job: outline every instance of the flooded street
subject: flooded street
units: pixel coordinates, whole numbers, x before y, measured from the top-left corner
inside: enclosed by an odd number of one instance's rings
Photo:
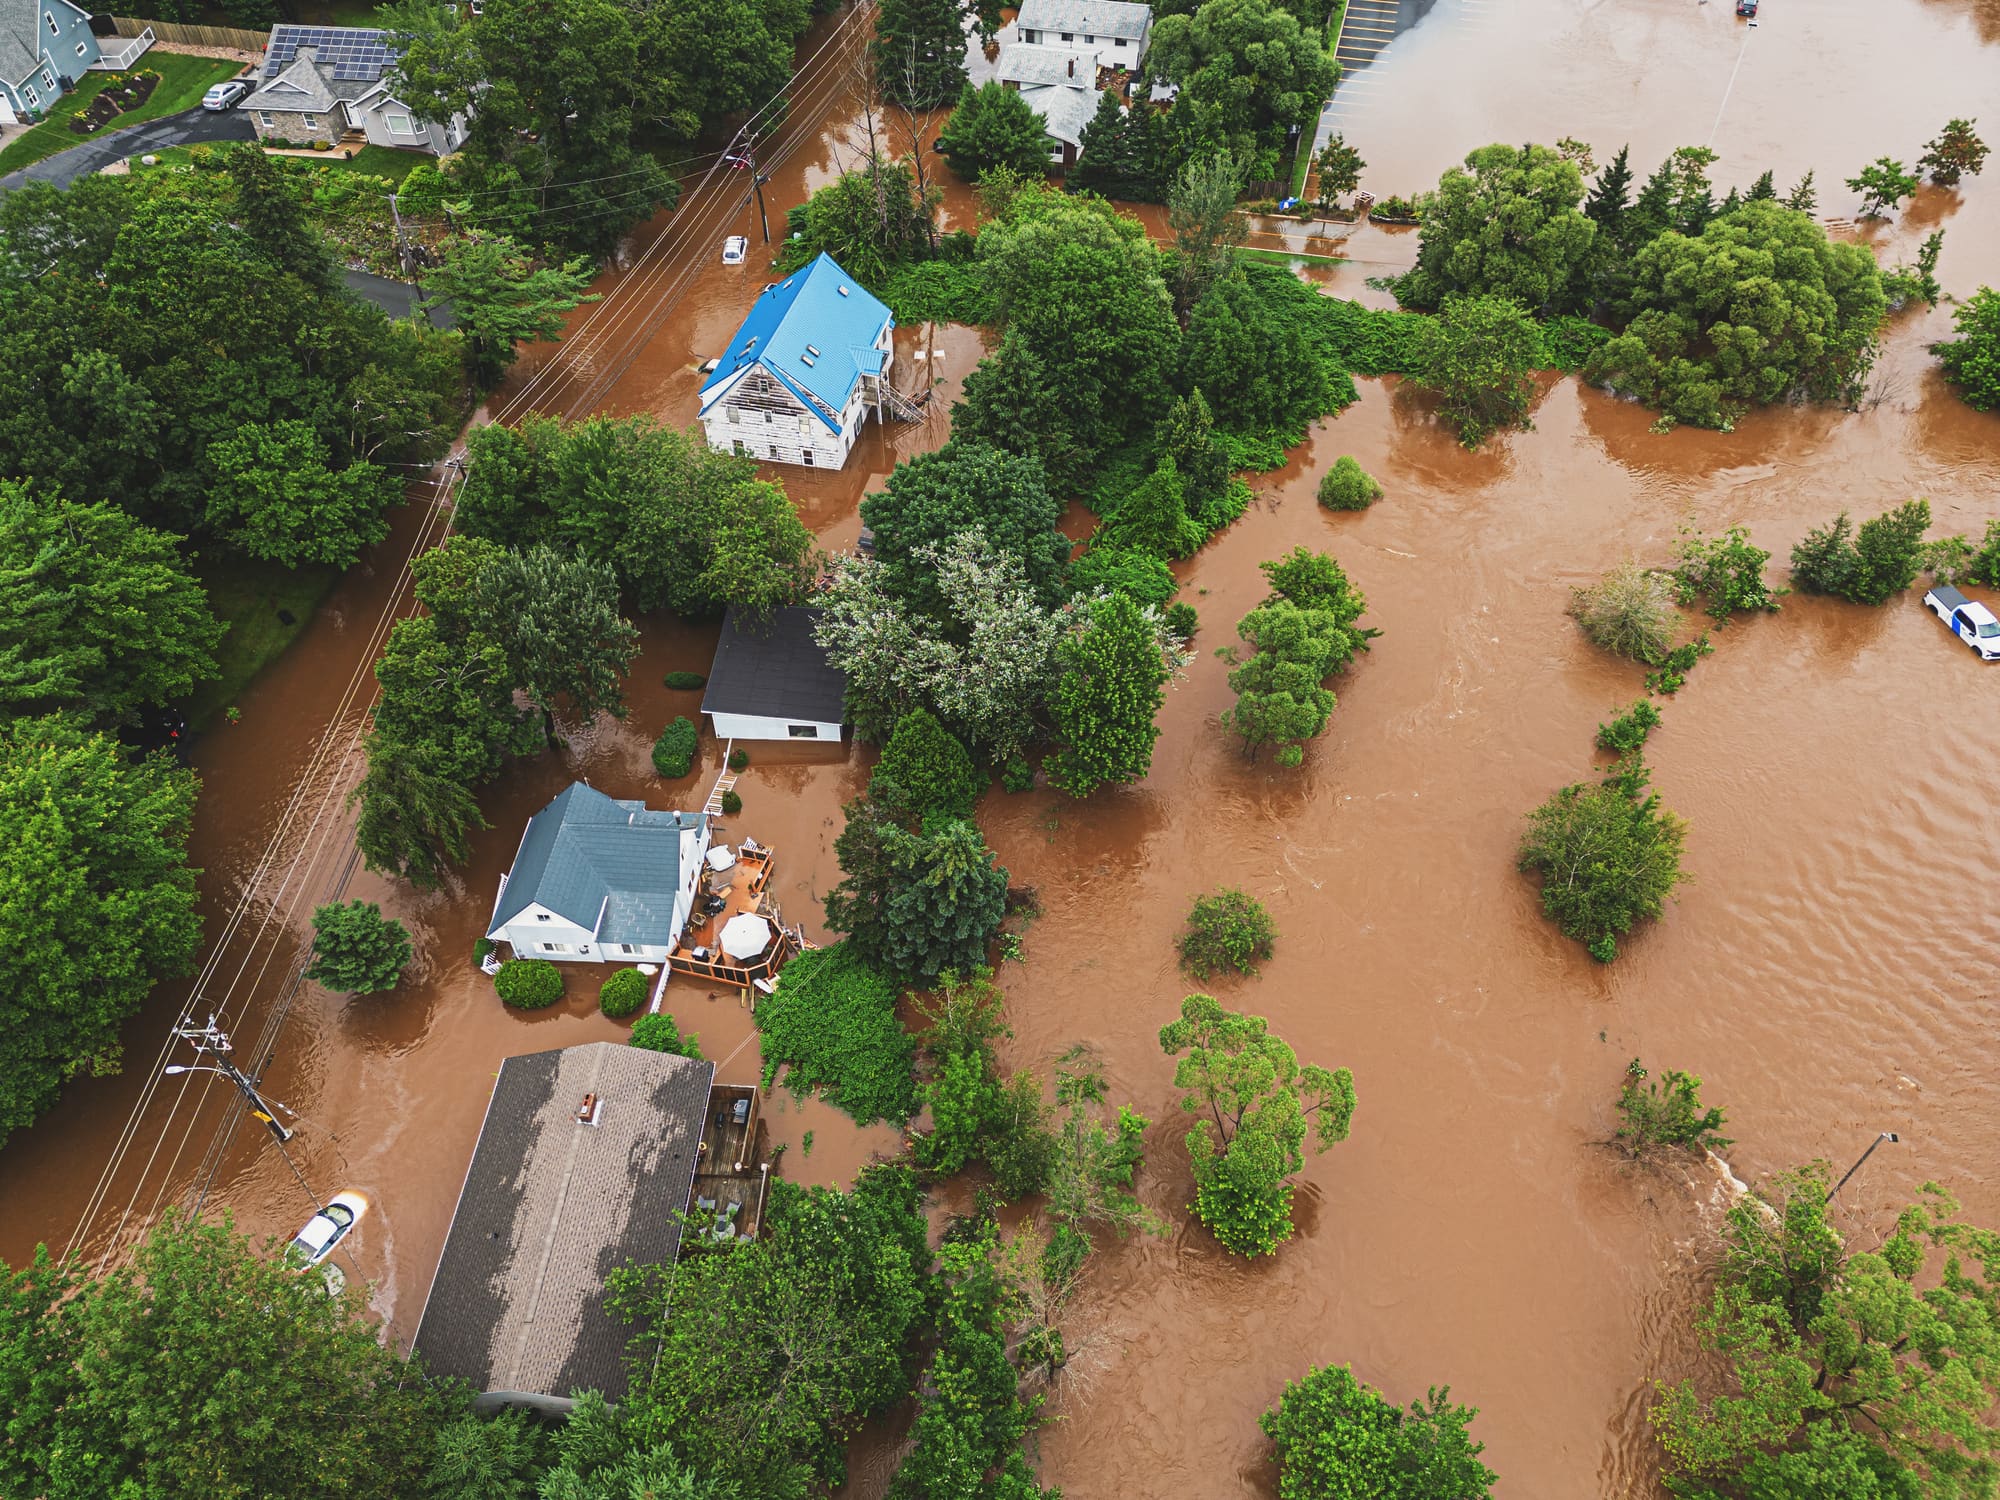
[[[2000,1224],[2000,949],[1990,908],[2000,684],[1907,595],[1877,610],[1806,598],[1721,630],[1647,746],[1658,792],[1690,825],[1680,899],[1605,969],[1548,925],[1512,860],[1525,812],[1596,765],[1594,728],[1641,694],[1642,670],[1589,648],[1563,613],[1569,590],[1628,556],[1665,563],[1678,528],[1747,525],[1779,579],[1792,542],[1845,507],[1864,517],[1923,494],[1940,533],[1978,533],[2000,509],[2000,414],[1974,414],[1939,382],[1924,346],[1950,332],[1949,306],[1895,317],[1863,412],[1788,408],[1750,416],[1734,433],[1650,432],[1651,414],[1561,379],[1544,390],[1533,428],[1465,454],[1396,381],[1361,381],[1361,400],[1265,477],[1251,512],[1178,572],[1202,622],[1191,675],[1171,690],[1149,779],[1078,804],[1051,792],[988,793],[978,817],[1015,883],[1036,886],[1045,910],[1004,972],[1019,1066],[1089,1044],[1113,1087],[1153,1119],[1141,1196],[1178,1226],[1173,1239],[1103,1244],[1080,1300],[1096,1327],[1088,1391],[1039,1436],[1043,1479],[1078,1500],[1124,1495],[1266,1496],[1274,1491],[1255,1417],[1313,1363],[1346,1362],[1401,1404],[1440,1384],[1471,1406],[1504,1500],[1656,1497],[1649,1380],[1682,1369],[1718,1188],[1708,1174],[1634,1171],[1602,1149],[1625,1062],[1696,1072],[1730,1117],[1730,1164],[1745,1181],[1818,1155],[1845,1167],[1880,1129],[1899,1132],[1840,1197],[1840,1220],[1866,1243],[1919,1181],[1942,1180],[1981,1224]],[[1527,0],[1506,12],[1443,0],[1357,81],[1340,123],[1377,194],[1416,192],[1476,144],[1581,136],[1605,159],[1629,138],[1641,177],[1672,147],[1715,138],[1717,190],[1816,171],[1822,215],[1852,212],[1843,179],[1883,152],[1911,161],[1949,114],[2000,126],[2000,7],[1991,0],[1767,0],[1752,32],[1719,0]],[[574,777],[658,807],[699,805],[721,764],[713,741],[688,779],[662,784],[647,755],[661,724],[700,700],[660,685],[665,671],[707,669],[716,627],[647,620],[623,720],[568,726],[564,749],[509,770],[480,799],[489,823],[460,882],[420,894],[355,871],[344,888],[408,922],[420,957],[402,990],[350,1000],[301,987],[264,1080],[302,1119],[291,1153],[312,1189],[369,1194],[352,1261],[400,1343],[412,1335],[499,1063],[505,1056],[625,1033],[595,1008],[601,969],[573,967],[564,1003],[527,1016],[501,1007],[472,952],[526,819]],[[205,786],[194,835],[211,943],[247,891],[248,913],[207,993],[247,1050],[282,994],[311,910],[345,875],[349,755],[318,758],[349,678],[432,515],[417,505],[194,756]],[[1187,992],[1171,943],[1193,895],[1237,884],[1269,906],[1280,937],[1261,977],[1215,985],[1225,1003],[1265,1015],[1306,1061],[1353,1068],[1359,1100],[1352,1139],[1307,1165],[1293,1238],[1272,1261],[1246,1266],[1188,1224],[1192,1186],[1159,1031]],[[1215,652],[1263,593],[1256,564],[1299,544],[1332,550],[1365,594],[1380,637],[1336,687],[1341,707],[1297,771],[1245,763],[1216,721],[1231,699]],[[101,1252],[166,1205],[205,1196],[256,1233],[292,1233],[313,1203],[282,1157],[249,1128],[216,1145],[236,1104],[188,1079],[165,1079],[80,1247]],[[127,1028],[124,1075],[72,1083],[58,1108],[0,1152],[1,1256],[68,1244],[188,989],[165,986]],[[842,803],[864,787],[872,750],[755,744],[729,829],[776,847],[778,900],[818,936]],[[713,263],[722,233],[757,233],[755,204],[722,211],[688,282],[595,408],[691,422],[700,360],[719,352],[764,275]],[[943,412],[982,348],[975,329],[899,329],[901,386],[942,378],[929,423],[869,430],[839,475],[776,471],[825,547],[852,544],[858,498],[901,458],[945,440]],[[1941,226],[1947,292],[2000,283],[2000,178],[1993,170],[1867,234],[1892,264]],[[793,1180],[840,1182],[894,1134],[858,1135],[825,1105],[781,1100],[771,1114]],[[737,1083],[761,1073],[749,1017],[734,995],[676,978],[665,1006]],[[772,218],[854,160],[857,120],[798,143],[766,187]],[[610,338],[534,388],[548,350],[532,351],[494,405],[556,410],[616,367]],[[1414,259],[1415,236],[1360,227],[1328,288],[1379,303],[1362,278]],[[1363,514],[1322,511],[1313,489],[1341,453],[1380,479],[1386,498]],[[257,866],[302,782],[283,852],[318,850],[284,885]]]

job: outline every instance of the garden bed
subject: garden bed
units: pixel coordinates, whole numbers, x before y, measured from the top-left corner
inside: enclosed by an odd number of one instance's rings
[[[145,70],[127,75],[116,75],[68,121],[68,130],[80,135],[91,135],[120,114],[140,108],[151,98],[162,80],[157,72]]]

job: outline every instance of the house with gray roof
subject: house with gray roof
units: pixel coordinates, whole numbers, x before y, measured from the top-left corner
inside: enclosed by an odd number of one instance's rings
[[[468,118],[460,113],[441,123],[423,119],[394,93],[394,66],[401,53],[394,33],[381,29],[280,24],[271,31],[257,88],[240,105],[250,116],[259,139],[290,146],[332,145],[353,132],[365,137],[369,144],[445,155],[459,148],[468,134]]]
[[[101,55],[89,12],[70,0],[0,0],[0,125],[40,117],[82,78]]]
[[[703,815],[653,811],[637,800],[614,799],[579,781],[569,786],[528,822],[511,869],[503,876],[486,934],[491,942],[508,944],[518,957],[592,963],[634,961],[664,963],[689,919],[710,839],[709,821]]]
[[[701,711],[709,716],[717,738],[727,740],[808,740],[840,742],[845,711],[846,675],[830,661],[813,634],[821,611],[801,606],[776,610],[769,620],[753,624],[740,619],[733,608],[726,614],[707,681]]]
[[[1083,129],[1098,109],[1100,85],[1106,81],[1123,88],[1122,75],[1138,74],[1152,31],[1151,7],[1118,0],[1025,0],[1014,22],[1012,39],[1002,46],[995,74],[1005,87],[1016,90],[1044,121],[1052,167],[1073,167],[1081,156]]]
[[[1024,0],[1014,20],[1016,40],[1030,44],[1077,45],[1101,52],[1108,67],[1123,61],[1128,71],[1137,71],[1150,36],[1153,17],[1151,6],[1125,0]]]
[[[594,1389],[616,1404],[628,1390],[624,1355],[631,1331],[604,1309],[605,1279],[623,1265],[672,1265],[702,1158],[729,1144],[708,1145],[714,1063],[605,1041],[509,1058],[501,1065],[413,1345],[433,1374],[462,1378],[483,1394],[480,1407],[524,1406],[554,1414],[570,1409],[572,1393]]]

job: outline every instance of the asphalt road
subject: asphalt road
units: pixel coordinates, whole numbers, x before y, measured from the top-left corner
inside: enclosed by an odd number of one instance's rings
[[[169,147],[224,141],[249,141],[255,137],[250,119],[239,111],[211,112],[198,107],[87,141],[0,178],[0,189],[17,187],[31,181],[46,181],[62,188],[119,160]]]

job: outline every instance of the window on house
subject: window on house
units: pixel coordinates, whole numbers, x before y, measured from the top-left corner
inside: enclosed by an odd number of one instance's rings
[[[537,916],[538,921],[546,922],[551,919],[548,913],[538,913]]]
[[[74,49],[77,56],[84,56],[86,53],[86,44],[79,42]]]
[[[1074,40],[1074,33],[1061,33],[1060,37],[1062,41],[1069,42]]]
[[[414,136],[418,133],[410,115],[398,113],[386,113],[385,120],[390,134],[397,136]]]
[[[818,739],[817,725],[805,725],[791,724],[787,726],[788,737],[793,738],[799,738]]]
[[[39,101],[38,95],[33,87],[31,85],[25,89],[25,96],[27,103],[30,108],[38,107]]]
[[[265,129],[269,129],[274,128],[274,120],[272,115],[268,112],[264,112],[260,111],[258,115],[259,124]]]
[[[815,454],[813,449],[809,447],[803,450],[803,460],[806,466],[815,466]]]
[[[749,450],[747,445],[742,439],[733,439],[733,451],[736,456],[749,456]]]
[[[774,420],[774,414],[768,411],[763,414],[766,425],[771,424]]]
[[[769,446],[769,457],[773,460],[779,459],[779,450],[777,445],[773,444]]]
[[[52,12],[45,12],[45,19],[51,36],[60,36],[60,28]]]
[[[50,70],[44,69],[41,76],[45,87],[54,90],[56,86],[55,78]]]
[[[315,114],[301,114],[301,120],[304,126],[315,129],[319,127],[319,117]]]
[[[1116,48],[1123,49],[1128,46],[1128,40],[1120,38],[1115,40],[1114,45]]]
[[[628,955],[637,952],[636,948],[630,944],[621,944],[620,947],[621,952]]]

